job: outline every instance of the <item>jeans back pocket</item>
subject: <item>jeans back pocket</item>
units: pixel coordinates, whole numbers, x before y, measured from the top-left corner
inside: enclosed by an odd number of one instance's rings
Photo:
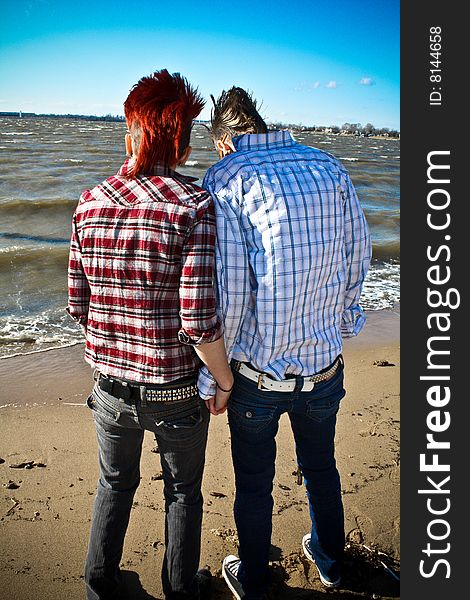
[[[314,420],[320,422],[331,417],[337,413],[339,409],[341,399],[345,396],[345,391],[343,385],[343,372],[342,370],[330,380],[316,384],[313,392],[308,393],[306,400],[306,411],[308,416]]]
[[[203,419],[200,406],[198,405],[192,414],[167,418],[163,419],[155,424],[162,425],[166,428],[173,429],[186,429],[194,427],[201,423]]]
[[[97,390],[95,386],[91,395],[87,399],[86,403],[89,408],[94,412],[94,416],[101,416],[99,417],[110,419],[115,422],[120,418],[120,412],[112,405],[111,401],[108,402]]]
[[[229,402],[228,411],[229,420],[235,425],[247,431],[256,433],[260,432],[269,426],[274,420],[276,413],[276,408],[268,405],[243,403],[236,400],[232,397]]]

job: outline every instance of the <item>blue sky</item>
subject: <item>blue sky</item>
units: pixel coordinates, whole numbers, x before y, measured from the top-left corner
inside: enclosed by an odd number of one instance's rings
[[[341,125],[346,122],[372,123],[377,127],[399,128],[399,2],[395,0],[323,0],[258,1],[235,0],[231,2],[136,0],[92,1],[3,0],[0,28],[0,111],[11,111],[95,114],[123,114],[122,105],[131,87],[142,76],[161,68],[180,72],[199,88],[205,99],[235,85],[251,90],[262,103],[262,114],[267,120],[314,125]],[[200,117],[209,118],[210,100]]]

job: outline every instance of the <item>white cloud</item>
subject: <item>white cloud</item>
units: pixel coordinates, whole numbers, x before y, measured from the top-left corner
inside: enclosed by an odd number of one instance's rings
[[[359,82],[361,85],[370,86],[375,84],[375,81],[370,77],[363,77]]]
[[[326,84],[326,88],[333,89],[335,89],[337,86],[337,82],[333,80],[331,80]]]
[[[294,89],[294,91],[305,92],[309,92],[315,89],[318,89],[321,85],[319,81],[312,83],[305,81],[297,85]]]

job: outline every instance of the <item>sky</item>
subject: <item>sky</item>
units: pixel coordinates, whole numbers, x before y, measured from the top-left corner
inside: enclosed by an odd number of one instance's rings
[[[0,43],[0,110],[61,114],[122,115],[124,102],[131,88],[141,77],[161,68],[182,73],[208,100],[199,118],[208,119],[210,115],[210,93],[215,96],[234,85],[250,90],[261,104],[261,114],[267,121],[311,125],[339,126],[347,122],[399,129],[399,83],[400,41],[398,0],[264,0],[201,1],[193,0],[125,0],[54,0],[1,0]]]

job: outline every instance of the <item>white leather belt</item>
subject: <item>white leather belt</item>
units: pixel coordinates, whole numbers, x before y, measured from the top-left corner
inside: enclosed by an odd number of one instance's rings
[[[248,379],[257,383],[259,389],[264,391],[293,392],[296,385],[296,378],[279,381],[274,380],[268,375],[255,370],[244,363],[236,361],[235,366],[235,370]],[[329,369],[321,373],[309,376],[303,378],[303,385],[300,391],[305,392],[312,391],[317,383],[331,379],[339,367],[342,363],[341,354],[334,362]]]

